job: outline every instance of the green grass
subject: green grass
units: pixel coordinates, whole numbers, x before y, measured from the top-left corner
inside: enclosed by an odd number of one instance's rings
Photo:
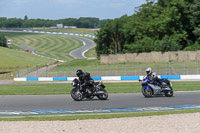
[[[37,84],[39,85],[35,84],[37,85],[0,85],[0,95],[40,95],[57,94],[68,94],[70,93],[70,89],[72,88],[71,84]]]
[[[21,52],[14,50],[6,48],[0,47],[0,61],[1,59],[0,68],[0,72],[2,72],[9,71],[15,75],[17,71],[17,66],[20,66],[21,69],[28,67],[26,66],[33,67],[31,66],[41,65],[51,61],[51,60],[44,58],[33,55],[25,52]],[[2,76],[3,75],[0,75],[0,79]],[[6,78],[10,78],[12,77],[8,77]]]
[[[71,51],[80,47],[83,46],[82,42],[79,40],[72,38],[64,36],[58,35],[41,34],[23,33],[15,33],[3,32],[11,41],[12,39],[12,43],[21,44],[26,47],[27,46],[36,51],[36,53],[46,56],[54,58],[68,61],[73,59],[69,54]]]
[[[92,57],[97,57],[96,50],[97,49],[93,48],[89,50],[85,53],[85,56],[89,58]]]
[[[42,62],[47,62],[51,60],[44,58],[33,55],[25,52],[21,52],[6,48],[0,47],[0,58],[1,62],[0,69],[3,68],[4,68],[4,71],[7,67],[8,69],[13,67],[14,67],[14,68],[18,66],[24,67],[28,66],[26,65],[33,66],[39,64]]]
[[[70,84],[50,84],[52,83],[46,84],[32,84],[30,83],[26,85],[0,85],[0,95],[41,95],[60,94],[70,94],[71,88],[72,90],[72,85]],[[138,82],[128,82],[124,83],[105,83],[107,92],[109,93],[141,93],[141,84]],[[174,91],[185,91],[200,90],[200,82],[172,82]]]
[[[200,112],[200,110],[198,109],[194,110],[190,110],[176,111],[156,112],[150,112],[132,113],[128,113],[110,114],[103,114],[85,115],[75,115],[57,116],[49,116],[31,117],[13,118],[0,118],[0,121],[55,121],[59,120],[60,121],[73,120],[77,120],[94,119],[104,119],[117,118],[134,117],[154,116],[159,115],[179,114],[188,113],[195,113]]]

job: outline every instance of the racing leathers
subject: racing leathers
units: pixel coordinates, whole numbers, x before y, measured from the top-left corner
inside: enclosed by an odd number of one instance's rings
[[[92,87],[93,89],[94,84],[94,80],[91,78],[90,73],[86,72],[83,72],[83,73],[79,75],[79,80],[83,90],[85,91],[87,87],[92,89],[91,90],[89,90],[93,92],[93,91]]]
[[[155,82],[153,81],[155,81],[161,85],[161,89],[163,85],[163,84],[162,80],[159,78],[157,76],[155,72],[152,72],[146,75],[149,81]]]

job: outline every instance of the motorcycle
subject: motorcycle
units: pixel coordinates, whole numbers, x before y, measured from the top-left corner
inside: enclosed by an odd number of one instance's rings
[[[75,78],[72,83],[73,88],[74,87],[71,91],[71,97],[76,101],[82,101],[84,98],[89,99],[93,99],[96,95],[99,100],[107,100],[108,96],[108,94],[106,90],[105,89],[105,84],[104,86],[102,82],[94,82],[92,86],[87,86],[87,87],[83,89],[83,88],[80,83],[80,81],[76,78]]]
[[[142,80],[138,80],[143,82],[141,82],[142,88],[142,95],[143,93],[144,97],[149,98],[155,95],[165,95],[167,97],[172,97],[174,93],[173,90],[171,82],[166,78],[161,79],[163,83],[162,85],[159,83],[155,81],[149,80],[148,77],[146,77]]]

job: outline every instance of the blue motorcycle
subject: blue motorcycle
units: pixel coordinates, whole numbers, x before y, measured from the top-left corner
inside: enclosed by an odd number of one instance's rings
[[[174,93],[173,91],[171,82],[166,78],[161,79],[163,83],[162,85],[156,81],[152,80],[149,80],[148,77],[144,77],[144,79],[142,80],[138,80],[143,82],[141,82],[142,88],[142,95],[143,93],[144,97],[149,98],[156,95],[165,95],[167,97],[172,97]]]

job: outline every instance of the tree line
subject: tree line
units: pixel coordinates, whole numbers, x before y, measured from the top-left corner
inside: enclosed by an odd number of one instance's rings
[[[7,40],[3,34],[0,34],[0,47],[7,47]]]
[[[97,28],[101,27],[104,20],[100,20],[99,18],[89,17],[81,17],[77,19],[78,18],[70,18],[54,20],[44,19],[28,19],[28,17],[29,16],[25,15],[24,19],[18,18],[12,18],[0,17],[0,27],[5,28],[23,28],[40,27],[47,27],[56,26],[56,24],[63,24],[65,26],[75,26],[79,28]]]
[[[146,3],[136,8],[134,14],[130,16],[125,15],[119,18],[114,19],[105,21],[101,29],[97,34],[97,39],[94,40],[97,44],[96,50],[98,57],[102,54],[132,53],[136,53],[156,51],[160,51],[165,52],[169,51],[186,50],[200,50],[200,1],[198,0],[146,0]]]

